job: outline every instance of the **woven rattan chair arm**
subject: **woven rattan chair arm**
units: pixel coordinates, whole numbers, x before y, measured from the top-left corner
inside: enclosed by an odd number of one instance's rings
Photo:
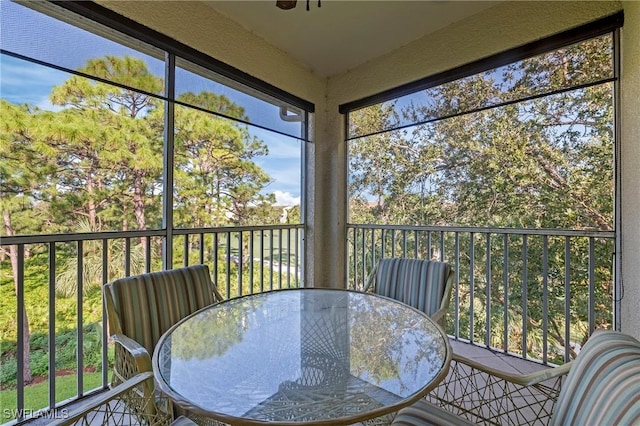
[[[453,360],[459,363],[465,364],[484,373],[521,386],[530,386],[534,385],[568,374],[571,367],[572,362],[567,363],[558,367],[550,368],[528,374],[512,374],[493,368],[487,366],[462,356],[454,353]]]
[[[104,392],[80,405],[72,410],[64,412],[63,416],[61,409],[57,413],[59,418],[50,423],[49,426],[67,426],[65,425],[87,424],[88,421],[87,416],[94,412],[101,407],[107,407],[112,401],[116,401],[120,399],[127,393],[137,386],[141,385],[144,381],[149,381],[153,384],[153,372],[144,372],[120,384],[109,390]],[[100,419],[98,416],[93,421]]]
[[[430,316],[431,319],[442,327],[444,327],[445,317],[446,314],[448,309],[446,308],[442,308],[440,309],[439,309],[431,315]]]
[[[368,276],[363,289],[363,292],[373,291],[375,289],[371,286],[375,281],[378,263],[377,265],[376,263]]]
[[[224,298],[217,287],[216,283],[214,281],[213,286],[213,291],[216,301],[216,303],[218,303],[224,300]]]
[[[112,336],[113,341],[127,351],[132,358],[136,368],[137,373],[152,371],[152,367],[150,355],[144,347],[134,340],[122,334],[116,334]]]
[[[448,376],[430,393],[425,397],[427,401],[451,413],[465,418],[473,423],[512,426],[536,426],[549,423],[566,374],[572,368],[569,364],[529,374],[515,374],[496,369],[454,353]]]

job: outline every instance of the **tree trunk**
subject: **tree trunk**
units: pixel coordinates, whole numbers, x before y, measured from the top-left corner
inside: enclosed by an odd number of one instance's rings
[[[133,201],[134,205],[134,212],[137,222],[138,230],[146,230],[145,207],[144,202],[143,179],[142,173],[136,170],[134,180],[134,197]],[[143,258],[146,260],[147,246],[147,237],[141,237],[140,240]]]
[[[88,215],[91,232],[97,232],[97,210],[94,197],[94,186],[93,171],[91,170],[87,175],[87,183],[86,190],[89,195],[88,204]]]
[[[29,346],[30,337],[29,324],[26,309],[23,309],[23,334],[24,338],[22,347],[24,363],[23,372],[23,379],[25,384],[31,383],[33,379],[30,367],[30,344]],[[11,262],[13,274],[15,292],[17,297],[18,291],[18,259],[17,246],[11,245],[9,248],[9,254]],[[7,236],[14,236],[9,212],[5,209],[3,215],[5,230]]]

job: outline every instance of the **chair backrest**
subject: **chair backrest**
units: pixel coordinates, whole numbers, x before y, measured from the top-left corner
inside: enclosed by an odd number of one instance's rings
[[[591,336],[574,361],[554,408],[551,425],[640,425],[640,342],[630,336],[614,331],[597,331]]]
[[[417,259],[395,258],[384,258],[379,260],[376,271],[374,291],[378,294],[393,298],[416,308],[431,316],[439,310],[447,308],[453,283],[453,271],[450,265],[444,262]]]
[[[221,300],[221,296],[212,282],[207,265],[196,265],[187,267],[164,271],[150,273],[119,279],[105,285],[104,293],[110,330],[111,334],[123,334],[139,343],[151,354],[162,334],[181,319],[202,308]]]

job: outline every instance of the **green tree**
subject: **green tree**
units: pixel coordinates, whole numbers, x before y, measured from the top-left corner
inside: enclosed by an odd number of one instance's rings
[[[268,154],[268,149],[263,142],[250,135],[245,125],[199,110],[179,106],[176,110],[175,185],[176,189],[176,207],[175,216],[177,224],[193,227],[216,226],[233,223],[239,225],[252,224],[252,218],[260,215],[260,211],[267,209],[276,201],[273,195],[263,195],[261,192],[272,179],[254,162],[255,158]],[[233,104],[224,96],[206,92],[196,94],[188,92],[179,96],[179,101],[210,111],[221,111],[230,116],[247,121],[243,109]]]
[[[589,85],[597,80],[612,76],[611,38],[605,36],[512,64],[503,68],[478,74],[428,89],[424,103],[388,103],[365,108],[350,115],[351,135],[370,135],[350,141],[350,189],[352,213],[351,222],[421,225],[456,225],[525,228],[593,229],[613,230],[613,105],[611,84]],[[551,238],[548,243],[549,262],[550,336],[565,346],[562,332],[564,321],[581,324],[586,320],[586,311],[574,313],[572,319],[564,319],[563,241]],[[531,336],[537,335],[542,315],[542,267],[543,239],[533,237],[529,242],[528,320]],[[587,303],[587,277],[581,270],[587,270],[586,240],[571,247],[571,260],[575,270],[571,287],[578,304]],[[500,306],[505,297],[510,297],[510,306],[518,306],[525,283],[519,282],[521,268],[518,250],[511,250],[509,262],[511,270],[511,294],[505,296],[497,286],[491,287],[493,307]],[[611,271],[599,264],[596,268],[599,283],[596,289],[596,304],[604,306],[599,325],[605,325],[611,309]],[[470,260],[463,251],[460,268],[460,277],[476,276],[476,294],[484,295],[487,285],[481,257],[486,242],[477,241],[476,271],[468,271]],[[490,241],[490,251],[497,253],[491,265],[495,282],[501,282],[501,265],[494,264],[500,257],[499,244]],[[475,306],[477,321],[483,321],[484,298],[465,302]],[[611,246],[600,244],[595,258],[604,259]],[[425,123],[392,131],[383,130],[409,122]],[[495,322],[500,324],[500,309],[492,308]],[[581,84],[590,86],[572,90],[566,89]],[[515,102],[530,95],[535,97],[526,101]],[[478,322],[476,330],[484,329],[485,324]],[[500,102],[506,105],[489,109]]]
[[[9,103],[4,100],[0,100],[0,155],[0,207],[3,219],[3,235],[10,236],[36,229],[40,230],[47,219],[37,204],[46,192],[48,184],[47,177],[56,169],[48,157],[50,149],[38,136],[37,132],[39,121],[39,110],[31,110],[26,106],[17,106]],[[26,308],[23,312],[23,344],[24,368],[22,374],[25,384],[33,381],[30,366],[30,328]],[[18,247],[14,245],[8,247],[16,296],[18,292]]]
[[[78,76],[71,77],[61,85],[53,88],[50,98],[53,104],[67,107],[60,115],[60,122],[53,123],[60,136],[56,142],[60,152],[60,162],[65,165],[66,189],[72,195],[84,194],[76,211],[88,217],[91,229],[103,230],[103,224],[99,222],[99,216],[109,219],[119,218],[121,230],[129,229],[128,218],[133,214],[136,229],[147,229],[146,208],[150,201],[158,201],[152,195],[158,185],[162,169],[162,134],[151,126],[147,119],[148,115],[160,105],[159,100],[148,94],[160,94],[163,89],[163,80],[151,74],[143,60],[130,57],[106,56],[90,60],[79,71],[140,90],[132,90]],[[141,239],[142,252],[146,254],[146,239]]]
[[[102,288],[103,280],[103,245],[101,240],[91,240],[83,242],[83,251],[80,255],[83,263],[82,290],[83,294],[89,294],[94,291]],[[78,294],[78,288],[79,282],[77,274],[77,266],[78,252],[65,256],[60,266],[61,271],[56,277],[56,292],[63,297],[72,297]],[[125,276],[124,262],[117,262],[125,251],[123,239],[109,241],[106,256],[108,269],[107,274],[108,279],[113,279]],[[134,274],[144,272],[144,259],[142,251],[132,250],[129,257],[130,267]],[[91,226],[86,218],[80,218],[74,228],[79,232],[89,233],[96,232]]]

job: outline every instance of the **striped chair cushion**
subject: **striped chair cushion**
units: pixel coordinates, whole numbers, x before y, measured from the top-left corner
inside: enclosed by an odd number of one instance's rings
[[[141,344],[151,355],[156,344],[162,334],[181,319],[202,308],[216,302],[215,290],[206,265],[195,265],[189,267],[150,273],[119,279],[105,286],[105,291],[110,291],[121,332]]]
[[[188,418],[184,416],[180,416],[174,420],[171,424],[170,426],[197,426],[197,424]]]
[[[461,417],[447,411],[440,407],[431,404],[422,399],[410,406],[399,411],[390,426],[470,426],[475,424]]]
[[[596,331],[589,339],[574,362],[557,401],[551,421],[551,425],[640,425],[640,342],[629,336],[615,331]]]
[[[441,307],[445,291],[447,279],[451,270],[450,264],[443,262],[415,259],[393,258],[385,258],[380,260],[377,266],[375,288],[375,293],[393,298],[416,308],[431,316]]]

